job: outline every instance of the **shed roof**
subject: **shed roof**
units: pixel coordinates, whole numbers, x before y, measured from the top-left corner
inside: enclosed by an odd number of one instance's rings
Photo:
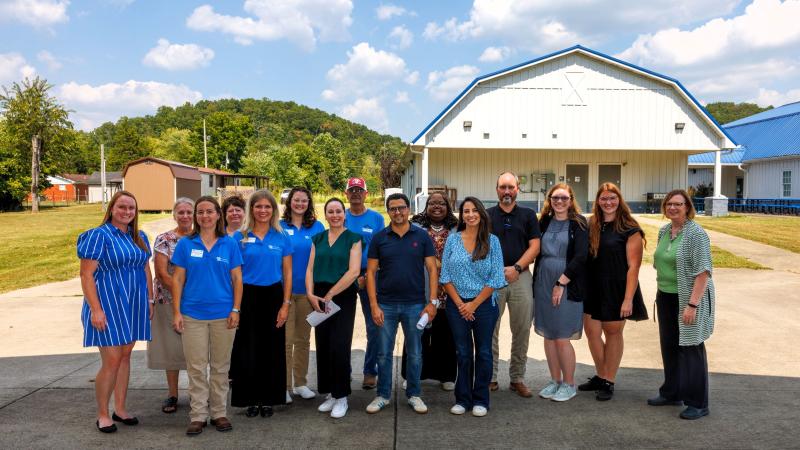
[[[234,175],[231,173],[223,170],[211,168],[206,168],[200,167],[198,168],[199,172],[204,173],[210,174],[227,176],[228,175]]]
[[[743,147],[738,149],[735,149],[729,152],[727,151],[722,152],[721,159],[722,165],[737,165],[742,162],[744,151]],[[706,153],[696,154],[688,156],[688,163],[690,166],[695,165],[715,165],[715,152],[708,152]]]
[[[795,156],[800,156],[800,102],[792,103],[729,123],[724,127],[744,148],[743,161]]]
[[[169,167],[174,177],[176,178],[199,181],[201,178],[198,169],[195,167],[178,162],[172,161],[151,157],[145,157],[130,162],[124,167],[122,174],[123,178],[125,176],[130,166],[139,164],[149,162],[165,165]]]
[[[123,183],[122,171],[116,171],[112,172],[106,171],[106,179],[107,183]],[[100,171],[95,171],[88,177],[87,182],[88,185],[100,185],[101,183]]]
[[[736,141],[694,97],[678,80],[652,71],[614,57],[580,45],[577,45],[558,51],[496,71],[476,78],[453,100],[411,141],[411,145],[421,145],[417,142],[441,120],[463,98],[477,85],[481,82],[557,58],[573,53],[578,52],[592,58],[602,60],[612,64],[638,73],[647,77],[657,79],[672,85],[709,124],[721,136],[727,138],[728,142],[725,146],[731,148],[736,147]]]
[[[82,184],[86,184],[88,180],[89,176],[90,175],[82,174],[69,174],[65,173],[60,175],[62,177],[73,181],[76,183]]]

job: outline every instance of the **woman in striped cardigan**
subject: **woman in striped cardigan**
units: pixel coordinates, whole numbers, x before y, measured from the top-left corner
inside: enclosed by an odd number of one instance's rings
[[[654,255],[654,263],[657,273],[658,294],[656,298],[661,348],[665,378],[657,396],[648,400],[650,406],[678,405],[683,403],[687,406],[680,414],[681,418],[691,420],[700,418],[709,414],[708,401],[708,367],[704,343],[712,334],[714,325],[715,299],[709,238],[701,226],[694,221],[695,210],[688,194],[683,190],[673,190],[665,196],[662,205],[662,213],[671,221],[659,231],[658,245]]]

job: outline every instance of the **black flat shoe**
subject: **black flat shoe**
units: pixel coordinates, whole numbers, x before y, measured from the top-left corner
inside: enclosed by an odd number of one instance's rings
[[[125,418],[124,419],[119,416],[114,412],[113,414],[112,412],[112,419],[117,422],[120,422],[128,426],[134,426],[139,424],[139,420],[135,417]]]
[[[672,400],[665,398],[660,395],[656,396],[647,400],[647,404],[651,406],[679,406],[684,404],[681,400]]]
[[[98,430],[103,433],[113,433],[117,431],[117,429],[116,425],[112,423],[112,424],[108,426],[102,427],[99,424],[99,420],[95,422]]]
[[[259,407],[257,406],[252,406],[248,407],[245,413],[246,417],[252,418],[253,417],[257,417],[259,414]]]
[[[687,420],[695,420],[708,415],[710,410],[707,408],[698,408],[691,406],[687,406],[685,410],[680,413],[679,418]]]
[[[273,415],[273,410],[272,406],[262,406],[260,412],[261,417],[272,417]]]

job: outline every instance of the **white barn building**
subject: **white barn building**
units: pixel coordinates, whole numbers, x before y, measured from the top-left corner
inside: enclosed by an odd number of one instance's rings
[[[503,170],[512,170],[521,177],[520,202],[539,207],[547,188],[555,182],[564,181],[571,185],[582,208],[586,211],[599,184],[606,181],[618,182],[626,199],[635,210],[644,210],[648,193],[665,193],[673,188],[687,188],[687,155],[733,148],[736,144],[684,87],[676,80],[581,46],[570,48],[476,78],[410,142],[409,164],[400,182],[404,192],[420,206],[431,186],[446,186],[461,199],[470,194],[490,204],[496,203],[495,179]]]

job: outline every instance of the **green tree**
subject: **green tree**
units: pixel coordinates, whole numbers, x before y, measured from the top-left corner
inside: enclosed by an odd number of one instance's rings
[[[721,124],[726,124],[742,118],[750,116],[774,108],[770,105],[763,109],[756,104],[748,103],[718,102],[706,104],[707,111]]]
[[[192,131],[170,127],[163,131],[159,137],[148,137],[147,146],[151,151],[152,156],[159,158],[191,164],[197,157],[198,149],[193,145],[192,138]]]
[[[111,171],[122,170],[126,164],[132,161],[149,155],[150,153],[143,136],[138,129],[133,119],[127,117],[123,117],[116,123],[110,145],[106,144],[108,166]]]
[[[10,88],[3,87],[3,95],[0,95],[0,109],[5,121],[5,132],[11,155],[16,161],[12,164],[10,177],[4,185],[13,187],[22,181],[26,160],[30,169],[28,181],[32,198],[32,212],[38,212],[39,200],[39,186],[53,170],[53,159],[49,156],[58,154],[70,137],[68,133],[72,130],[72,124],[68,119],[68,112],[49,92],[52,87],[45,79],[37,77],[32,80],[27,78],[21,83],[14,82]],[[14,195],[10,200],[18,205],[22,199],[15,190]]]
[[[254,136],[254,130],[249,117],[233,112],[213,112],[206,117],[206,131],[208,138],[207,146],[209,167],[226,168],[235,172],[239,170],[242,164],[242,158],[246,152],[248,140]],[[198,166],[204,166],[203,143],[203,126],[202,120],[194,125],[192,136],[192,144],[197,150],[191,163]]]
[[[322,173],[320,174],[329,188],[335,191],[344,190],[347,177],[347,168],[344,163],[343,152],[343,147],[340,141],[332,136],[330,133],[325,132],[316,136],[312,142],[311,148],[314,152],[322,161]]]

